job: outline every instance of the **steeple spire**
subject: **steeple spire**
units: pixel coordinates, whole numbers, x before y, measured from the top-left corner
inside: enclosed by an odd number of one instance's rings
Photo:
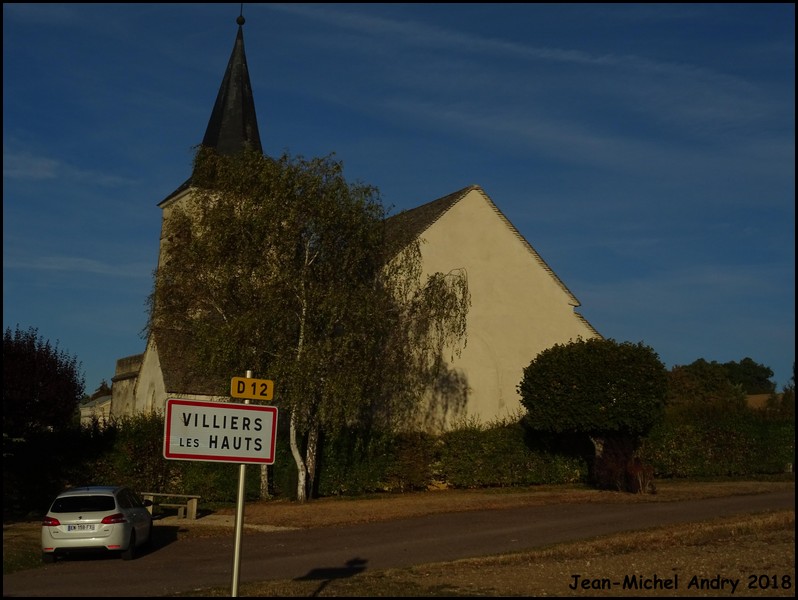
[[[233,50],[202,142],[203,146],[209,147],[224,155],[232,155],[242,152],[246,146],[258,152],[262,152],[254,102],[244,49],[243,30],[244,18],[242,14],[237,19],[238,31]]]

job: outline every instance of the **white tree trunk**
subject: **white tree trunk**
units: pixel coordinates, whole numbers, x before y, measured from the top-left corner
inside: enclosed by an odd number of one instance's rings
[[[292,411],[290,423],[290,446],[297,468],[298,477],[297,486],[297,501],[303,503],[307,501],[306,490],[306,467],[299,447],[297,443],[297,433],[295,413]]]
[[[315,480],[315,476],[317,461],[318,439],[319,429],[317,424],[311,427],[309,432],[306,456],[306,468],[308,476],[307,483],[307,491],[308,497],[312,497],[313,489]]]
[[[590,436],[590,439],[593,444],[594,448],[594,455],[595,459],[599,459],[602,457],[604,448],[604,439],[602,438]]]
[[[303,503],[307,501],[307,469],[297,439],[298,434],[297,429],[297,418],[296,413],[297,407],[291,411],[290,426],[290,448],[296,464],[297,470],[297,501]],[[304,280],[301,283],[299,299],[300,304],[299,327],[299,336],[296,356],[298,362],[301,359],[304,346],[304,337],[307,314],[307,301]],[[306,267],[309,263],[309,249],[307,245],[305,248],[305,261]]]

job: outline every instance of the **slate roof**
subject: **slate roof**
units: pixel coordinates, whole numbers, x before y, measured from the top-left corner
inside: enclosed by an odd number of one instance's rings
[[[417,238],[469,192],[475,189],[480,189],[478,185],[472,185],[413,209],[406,210],[386,219],[386,243],[389,256],[394,256],[404,248],[413,240]]]
[[[238,30],[234,44],[201,145],[214,149],[220,154],[231,156],[240,153],[246,147],[262,153],[262,149],[254,101],[244,47],[243,30],[244,19],[241,15],[237,20]],[[191,177],[159,203],[159,207],[191,186],[192,178]]]
[[[235,42],[202,143],[203,146],[214,148],[218,153],[229,156],[239,154],[247,145],[252,150],[262,153],[254,101],[244,48],[243,31],[244,17],[238,17],[239,26]]]

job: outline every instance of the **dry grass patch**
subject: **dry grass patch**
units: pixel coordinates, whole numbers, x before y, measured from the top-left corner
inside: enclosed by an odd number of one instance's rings
[[[266,525],[307,528],[321,526],[372,522],[449,512],[572,503],[652,503],[761,493],[792,489],[795,481],[765,482],[748,481],[740,482],[687,482],[666,480],[657,483],[657,494],[635,494],[598,490],[582,485],[553,485],[522,488],[494,488],[474,490],[451,489],[400,494],[383,494],[360,497],[332,497],[319,499],[303,504],[285,500],[252,502],[246,504],[245,523],[253,525]],[[235,507],[216,510],[217,514],[234,515]]]

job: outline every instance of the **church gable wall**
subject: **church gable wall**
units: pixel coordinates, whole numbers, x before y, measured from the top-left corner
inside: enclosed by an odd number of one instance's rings
[[[469,389],[467,411],[470,416],[477,416],[484,422],[517,414],[522,408],[516,386],[520,383],[524,368],[541,351],[557,343],[565,343],[578,337],[589,338],[597,334],[574,310],[576,300],[480,190],[474,189],[452,207],[421,235],[424,266],[427,273],[464,268],[467,274],[472,305],[469,312],[467,345],[461,356],[453,361],[452,367],[465,374]]]

